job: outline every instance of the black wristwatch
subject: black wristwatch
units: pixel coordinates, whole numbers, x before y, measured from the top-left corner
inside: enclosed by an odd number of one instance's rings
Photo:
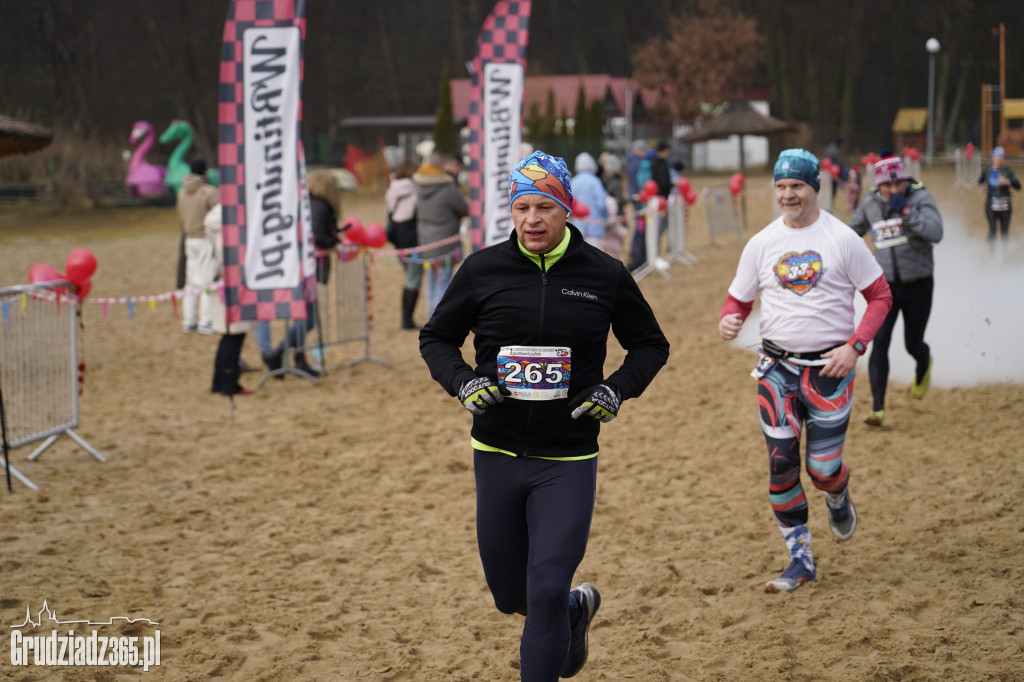
[[[855,337],[852,337],[848,342],[859,355],[863,355],[866,351],[866,347],[864,343]]]

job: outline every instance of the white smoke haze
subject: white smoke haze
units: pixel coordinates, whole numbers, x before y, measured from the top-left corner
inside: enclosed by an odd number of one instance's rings
[[[932,310],[925,337],[934,359],[931,382],[937,388],[969,387],[1002,383],[1024,384],[1024,192],[1014,192],[1015,203],[1008,250],[991,252],[987,240],[987,222],[984,216],[983,196],[972,189],[954,188],[943,182],[929,183],[925,185],[935,198],[943,218],[944,238],[935,247],[935,285]],[[889,351],[890,383],[909,385],[913,378],[914,361],[904,348],[902,314],[896,323]],[[758,347],[758,314],[756,310],[744,325],[735,344],[749,349]],[[866,380],[868,351],[858,364],[858,375]],[[858,321],[867,305],[859,294],[856,299]]]

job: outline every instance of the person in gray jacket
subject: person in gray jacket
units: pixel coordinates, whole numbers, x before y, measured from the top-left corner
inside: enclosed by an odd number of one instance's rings
[[[899,157],[889,156],[874,163],[876,185],[861,202],[849,224],[860,236],[870,232],[875,254],[892,292],[892,307],[874,339],[869,360],[869,378],[873,399],[872,409],[865,421],[871,426],[883,426],[885,418],[885,398],[889,369],[888,351],[897,315],[903,311],[905,349],[915,360],[915,375],[910,388],[910,396],[921,399],[929,389],[932,358],[924,337],[931,310],[934,285],[933,272],[934,268],[933,247],[943,237],[943,222],[934,199],[919,181],[909,177]]]
[[[434,151],[413,175],[417,193],[417,236],[419,247],[425,247],[459,234],[461,219],[468,215],[468,206],[459,189],[457,180],[461,165],[459,158],[450,154]],[[455,241],[430,248],[426,248],[420,254],[426,270],[426,298],[428,318],[432,315],[450,282],[455,263],[460,259],[461,252],[459,242]]]

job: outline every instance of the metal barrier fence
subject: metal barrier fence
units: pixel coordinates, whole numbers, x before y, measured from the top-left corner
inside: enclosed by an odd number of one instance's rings
[[[330,275],[327,284],[317,284],[317,323],[306,336],[306,342],[303,346],[286,347],[284,367],[265,374],[260,380],[258,386],[262,385],[268,378],[287,373],[297,374],[317,384],[316,378],[294,366],[293,355],[300,352],[313,356],[313,366],[325,373],[325,361],[328,347],[363,342],[363,356],[349,362],[348,367],[364,362],[373,362],[387,367],[387,361],[371,356],[370,343],[372,290],[366,248],[350,246],[340,255],[335,252],[328,252],[327,256],[332,259]],[[292,320],[284,320],[285,329],[291,326]],[[289,340],[286,333],[285,344]]]
[[[742,228],[736,198],[731,192],[727,185],[715,185],[704,189],[703,198],[706,211],[709,235],[709,242],[713,244],[716,236],[731,233],[735,233],[735,239],[740,239],[742,235]]]
[[[35,460],[62,435],[67,435],[100,462],[106,459],[74,431],[79,425],[78,350],[78,299],[69,293],[73,288],[69,281],[12,286],[0,289],[0,392],[3,404],[5,457],[14,448],[45,439],[27,459]],[[39,489],[26,477],[11,466],[9,473],[29,488]]]
[[[664,227],[662,229],[662,219],[659,213],[659,197],[650,198],[643,210],[645,227],[644,240],[646,259],[644,263],[632,273],[637,281],[653,271],[657,271],[663,278],[672,279],[667,271],[672,262],[680,262],[692,268],[699,260],[686,250],[687,211],[684,199],[675,193],[667,199]],[[663,258],[661,250],[662,234],[666,235],[666,250]],[[657,225],[657,229],[650,228]]]
[[[975,187],[981,174],[981,156],[976,151],[969,159],[966,153],[962,148],[955,149],[955,159],[956,179],[954,182],[954,187],[960,186],[970,188]]]

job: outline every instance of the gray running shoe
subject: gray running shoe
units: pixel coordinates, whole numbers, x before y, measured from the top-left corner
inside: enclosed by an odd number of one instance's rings
[[[842,542],[852,538],[857,526],[857,514],[847,487],[837,499],[833,500],[829,493],[824,493],[829,512],[829,522],[832,533],[837,542]]]
[[[576,593],[579,606],[578,619],[572,626],[570,644],[560,675],[561,678],[570,678],[574,676],[583,668],[588,656],[588,633],[590,624],[599,608],[601,603],[600,593],[591,584],[584,582],[572,590]]]

